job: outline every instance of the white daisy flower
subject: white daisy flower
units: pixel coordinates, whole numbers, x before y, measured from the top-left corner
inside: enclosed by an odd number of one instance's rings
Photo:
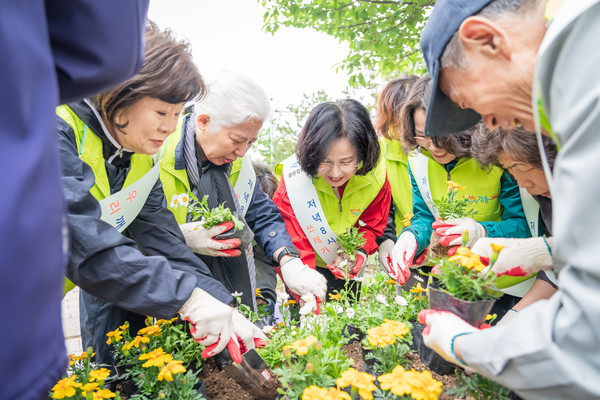
[[[317,307],[317,304],[314,296],[313,295],[310,295],[306,296],[302,296],[302,300],[306,303],[301,307],[299,311],[300,315],[306,315],[313,312]]]
[[[169,207],[172,208],[177,208],[179,205],[179,196],[178,194],[174,194],[171,199],[171,201]]]
[[[348,308],[346,311],[346,316],[347,314],[348,318],[352,319],[355,315],[355,310],[352,308]]]
[[[275,327],[274,325],[272,326],[267,326],[269,325],[262,327],[262,331],[266,334],[268,334],[274,331]]]
[[[232,293],[233,298],[234,297],[241,297],[243,294],[243,292],[236,292],[238,291]]]
[[[291,298],[287,292],[282,292],[277,294],[279,294],[278,298],[279,297],[282,301],[283,303]]]
[[[188,207],[190,198],[188,194],[187,193],[183,193],[179,195],[179,206],[184,207]]]
[[[340,305],[336,305],[335,307],[334,305],[334,311],[338,314],[340,314],[344,312],[344,307]]]
[[[382,304],[387,305],[387,300],[386,296],[382,294],[378,294],[377,296],[376,294],[376,300]]]
[[[400,306],[406,306],[408,305],[408,301],[402,296],[401,295],[397,295],[394,300],[394,302]]]

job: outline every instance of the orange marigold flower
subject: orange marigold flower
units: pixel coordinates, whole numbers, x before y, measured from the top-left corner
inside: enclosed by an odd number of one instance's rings
[[[113,331],[107,333],[106,335],[108,338],[107,342],[105,343],[109,344],[118,342],[123,338],[122,335],[123,331],[117,328]]]
[[[186,372],[185,366],[181,365],[184,362],[180,360],[173,360],[163,367],[159,373],[158,378],[159,381],[163,380],[169,381],[173,381],[173,375],[180,373]]]
[[[140,344],[143,343],[148,343],[150,342],[150,338],[146,336],[136,336],[132,341],[123,346],[124,350],[129,350],[133,347],[139,348]]]
[[[151,325],[141,329],[138,331],[138,335],[151,336],[158,336],[162,334],[161,328],[159,326],[155,325]]]
[[[174,358],[169,354],[165,353],[160,346],[159,348],[152,351],[153,352],[143,354],[139,356],[138,360],[148,360],[141,366],[147,368],[154,366],[158,367],[162,367],[166,363],[170,362]]]
[[[455,190],[462,189],[462,190],[466,189],[466,187],[452,181],[448,180],[447,183],[449,189]]]

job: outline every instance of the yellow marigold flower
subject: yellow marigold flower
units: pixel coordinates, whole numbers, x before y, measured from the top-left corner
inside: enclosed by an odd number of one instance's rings
[[[327,393],[327,389],[312,385],[304,389],[302,396],[302,400],[323,400],[325,397]]]
[[[139,356],[138,360],[148,360],[141,366],[147,368],[154,366],[158,367],[162,367],[166,363],[170,362],[174,358],[169,354],[165,353],[160,346],[159,348],[152,351],[153,352],[143,354]]]
[[[70,359],[74,361],[84,360],[88,359],[88,353],[86,352],[84,352],[77,356],[73,354],[68,356]],[[91,353],[92,358],[95,354],[96,353]]]
[[[52,398],[57,399],[61,399],[66,397],[68,398],[74,396],[76,392],[75,388],[82,386],[74,380],[78,377],[75,374],[70,377],[59,380],[52,389]]]
[[[495,252],[499,252],[506,246],[496,244],[494,243],[490,243],[490,245]]]
[[[305,338],[291,343],[289,347],[295,349],[298,355],[304,355],[308,353],[308,350],[310,346],[317,342],[317,338],[313,335],[310,335]]]
[[[102,389],[93,393],[93,400],[98,400],[112,398],[116,397],[116,394],[111,391],[108,389]]]
[[[413,213],[408,213],[404,215],[403,218],[402,222],[404,227],[409,227],[411,224],[411,220],[414,215]]]
[[[493,314],[487,314],[485,319],[486,321],[489,320],[495,319],[497,316],[497,314],[495,313]]]
[[[340,300],[341,298],[341,293],[334,294],[330,293],[329,295],[329,299],[332,300]]]
[[[139,348],[140,344],[143,343],[148,343],[150,342],[150,338],[146,336],[136,336],[132,341],[123,346],[124,350],[129,350],[133,347]]]
[[[290,306],[296,304],[296,301],[291,299],[289,300],[288,300],[282,305],[286,306]]]
[[[323,400],[352,400],[352,399],[349,394],[337,388],[330,388],[327,392]]]
[[[160,326],[164,324],[171,324],[176,320],[179,318],[177,317],[167,320],[165,319],[160,319],[156,321],[155,325]]]
[[[392,279],[387,279],[385,282],[385,284],[391,285],[395,285],[397,282],[396,280]]]
[[[409,331],[408,326],[402,322],[393,320],[389,320],[385,319],[384,326],[389,327],[390,331],[398,337],[402,337],[408,333]]]
[[[449,180],[448,179],[447,184],[449,188],[450,189],[455,190],[462,189],[462,190],[466,189],[466,187]]]
[[[123,338],[122,335],[123,331],[117,328],[116,330],[109,332],[105,335],[109,338],[108,339],[106,343],[109,344],[118,342]]]
[[[435,380],[429,371],[426,370],[421,372],[410,371],[405,374],[405,378],[411,387],[411,396],[417,400],[437,400],[442,391],[442,382]]]
[[[180,365],[184,362],[180,360],[173,360],[163,367],[159,373],[158,378],[159,381],[165,380],[168,381],[174,381],[172,376],[178,373],[182,373],[187,371],[183,365]]]
[[[158,336],[162,334],[161,328],[159,326],[155,325],[151,325],[141,329],[138,331],[138,335],[153,336]]]
[[[370,328],[367,332],[368,336],[367,338],[369,342],[372,346],[378,346],[384,349],[388,345],[393,345],[396,341],[396,336],[390,330],[385,327],[381,325],[373,328]]]
[[[123,331],[129,327],[129,323],[128,321],[124,321],[126,322],[118,328]]]
[[[82,394],[83,397],[87,397],[86,396],[88,392],[92,392],[98,389],[99,389],[98,383],[96,382],[91,382],[81,386]]]
[[[90,382],[92,382],[96,380],[99,381],[103,381],[110,376],[110,370],[106,368],[101,368],[99,369],[90,371],[89,378]]]
[[[405,378],[406,376],[406,371],[402,366],[398,365],[393,370],[391,373],[385,374],[378,377],[380,384],[382,390],[389,390],[397,396],[402,396],[405,394],[410,394],[412,388]]]
[[[372,392],[378,388],[372,383],[376,378],[368,373],[360,372],[353,368],[349,368],[349,369],[343,372],[340,377],[336,380],[336,384],[340,387],[345,387],[351,385],[355,388],[357,388],[360,396],[366,400],[372,400],[373,398]]]
[[[461,246],[457,250],[456,254],[448,259],[450,262],[459,261],[463,267],[470,269],[474,269],[479,272],[486,268],[481,261],[480,256],[467,248]]]
[[[414,293],[418,293],[420,295],[428,290],[427,288],[423,288],[421,285],[421,283],[417,283],[414,287],[410,289],[410,292]]]
[[[261,289],[260,288],[256,288],[255,291],[255,296],[258,297],[262,298],[263,297],[261,293]]]

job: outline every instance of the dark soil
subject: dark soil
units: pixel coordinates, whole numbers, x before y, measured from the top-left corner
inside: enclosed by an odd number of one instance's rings
[[[363,353],[362,348],[359,342],[356,341],[342,347],[342,348],[346,353],[347,356],[353,361],[353,365],[351,367],[361,372],[365,371],[364,370],[363,359]]]
[[[337,255],[338,255],[333,264],[336,267],[341,270],[347,272],[345,273],[350,274],[355,263],[351,258],[349,254],[338,251]],[[344,266],[344,262],[346,262],[345,264]]]
[[[444,246],[439,242],[441,237],[433,231],[430,238],[430,242],[425,259],[436,259],[441,258],[448,255],[448,251],[452,246]]]

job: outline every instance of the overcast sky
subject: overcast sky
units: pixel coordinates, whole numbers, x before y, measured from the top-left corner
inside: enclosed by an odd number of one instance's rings
[[[273,36],[262,31],[264,8],[255,0],[151,0],[148,16],[162,28],[169,27],[179,34],[188,38],[192,45],[194,59],[203,75],[208,78],[221,69],[231,69],[241,71],[261,84],[271,98],[273,108],[281,108],[290,103],[298,104],[303,93],[310,94],[323,88],[331,97],[338,97],[347,85],[348,78],[344,70],[336,73],[335,65],[343,60],[347,53],[347,45],[339,43],[332,37],[307,29],[282,28]]]

